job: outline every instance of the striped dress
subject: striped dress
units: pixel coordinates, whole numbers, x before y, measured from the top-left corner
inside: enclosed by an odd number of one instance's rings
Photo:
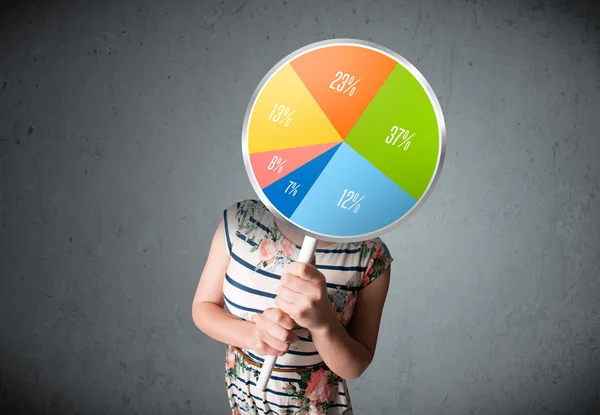
[[[295,329],[295,333],[300,339],[292,345],[286,354],[278,358],[273,372],[265,391],[260,391],[256,385],[263,358],[254,351],[227,346],[225,378],[229,403],[233,414],[272,414],[276,415],[325,414],[352,414],[352,407],[346,381],[331,371],[324,363],[311,340],[310,332],[306,329]],[[284,272],[286,266],[298,256],[300,249],[283,236],[275,224],[275,218],[261,202],[254,200],[244,200],[233,205],[224,211],[224,222],[227,249],[230,259],[223,286],[224,300],[229,312],[240,319],[247,320],[254,314],[263,312],[266,308],[275,307],[274,300],[280,277]],[[378,238],[356,243],[337,243],[315,251],[316,267],[325,275],[331,304],[342,324],[347,325],[352,315],[359,291],[371,282],[393,261],[385,244]]]

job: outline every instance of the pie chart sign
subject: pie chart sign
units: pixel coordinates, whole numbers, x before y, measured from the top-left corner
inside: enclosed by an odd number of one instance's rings
[[[334,39],[311,44],[290,54],[273,67],[258,86],[247,109],[242,132],[243,157],[247,172],[255,191],[273,214],[293,224],[308,236],[327,241],[358,241],[374,237],[395,227],[418,208],[430,193],[439,175],[444,157],[445,124],[439,103],[432,89],[418,70],[405,59],[391,50],[369,42],[350,39]]]

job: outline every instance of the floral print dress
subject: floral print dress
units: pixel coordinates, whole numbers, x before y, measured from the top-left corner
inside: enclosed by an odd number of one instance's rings
[[[265,391],[257,389],[257,382],[263,358],[254,351],[227,346],[225,374],[227,393],[232,414],[263,414],[286,415],[317,414],[352,414],[352,406],[346,381],[331,371],[324,363],[313,344],[308,330],[302,328],[294,330],[299,339],[284,356],[279,357]],[[236,203],[224,211],[224,222],[227,248],[230,260],[223,287],[225,304],[230,312],[240,319],[249,320],[254,314],[261,313],[267,308],[273,307],[280,276],[284,273],[285,267],[297,257],[301,247],[296,246],[283,236],[275,224],[275,218],[261,202],[250,199]],[[378,237],[370,240],[354,243],[338,243],[316,250],[316,267],[326,276],[328,293],[332,308],[344,326],[350,321],[360,290],[369,284],[386,269],[393,260],[385,244]]]

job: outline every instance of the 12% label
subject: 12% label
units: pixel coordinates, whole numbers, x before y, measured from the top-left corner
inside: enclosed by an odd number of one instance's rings
[[[360,207],[360,202],[366,197],[364,196],[361,197],[359,193],[351,190],[345,189],[337,205],[338,206],[344,209],[351,210],[355,213],[357,213]]]

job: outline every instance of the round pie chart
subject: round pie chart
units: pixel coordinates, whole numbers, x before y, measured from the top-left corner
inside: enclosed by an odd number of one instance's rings
[[[439,175],[443,161],[445,126],[441,109],[433,90],[416,68],[395,52],[370,42],[348,39],[336,39],[314,43],[292,53],[272,68],[257,87],[246,112],[242,134],[242,143],[244,160],[251,183],[263,202],[275,215],[288,221],[312,237],[328,241],[364,240],[391,229],[416,210],[429,194]]]

